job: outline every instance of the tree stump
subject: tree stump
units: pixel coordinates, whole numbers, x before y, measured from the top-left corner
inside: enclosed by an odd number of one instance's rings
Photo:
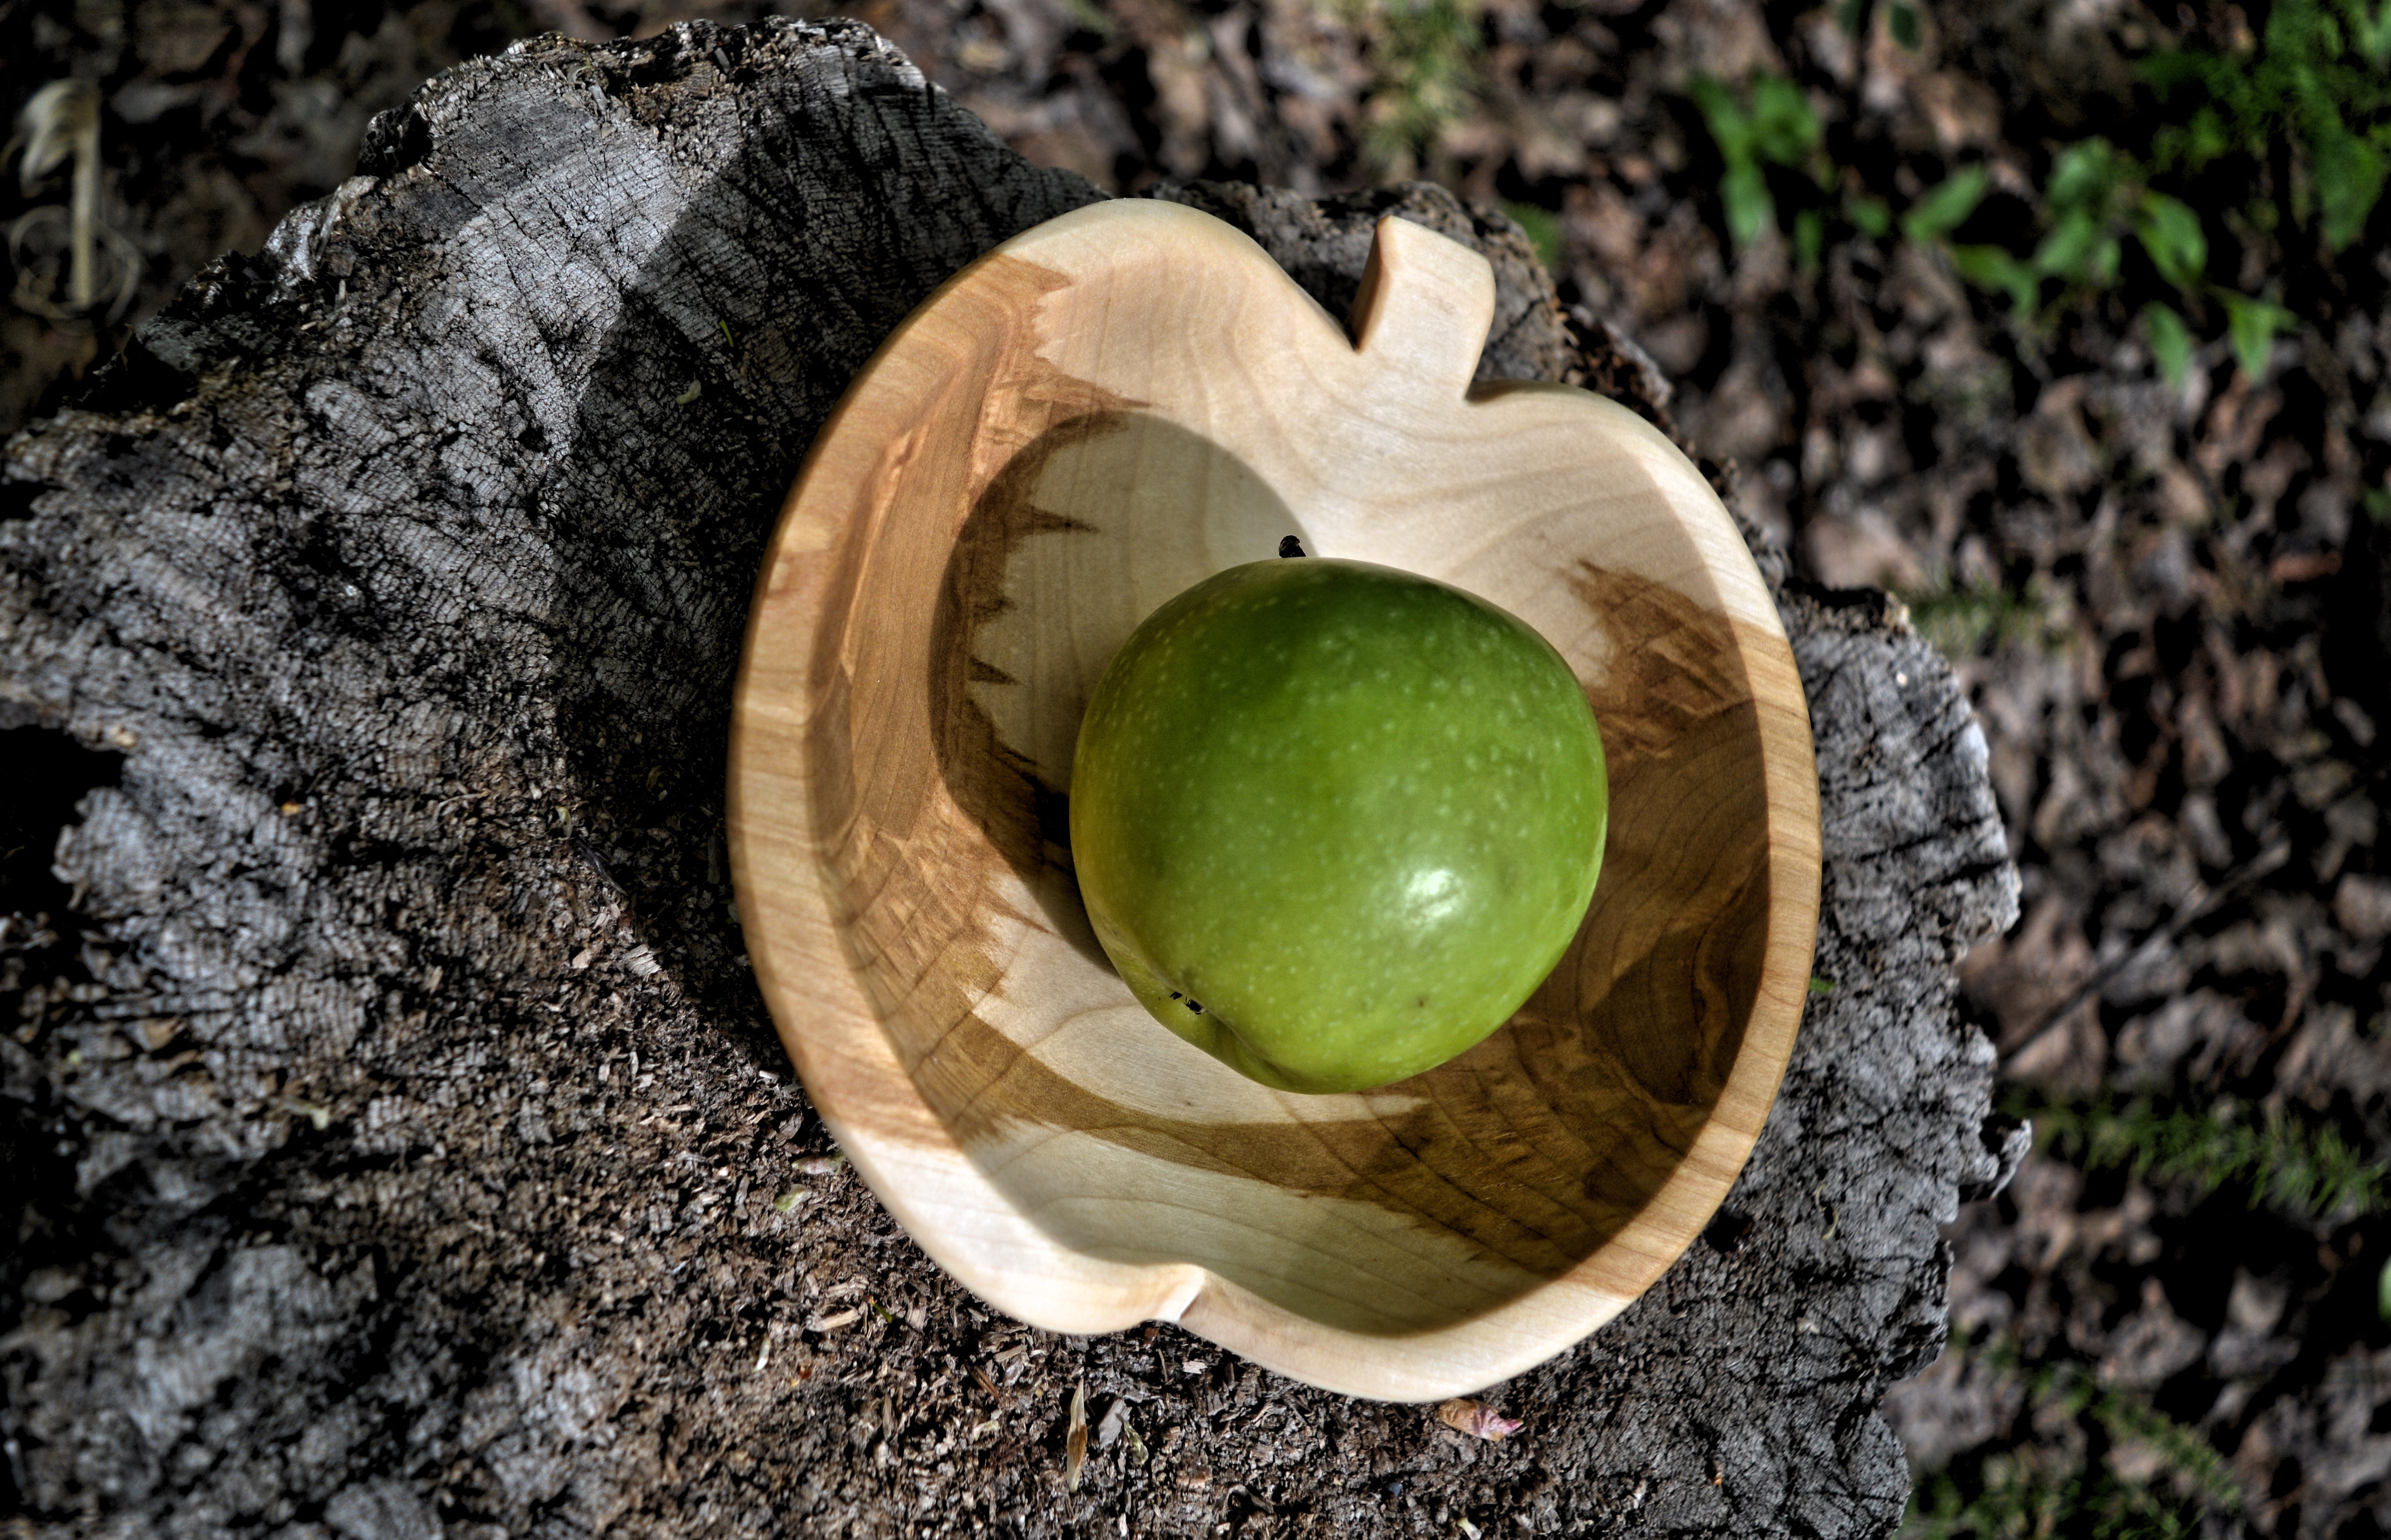
[[[940,280],[1004,237],[1103,195],[1078,176],[1022,162],[867,28],[782,22],[592,48],[551,37],[449,72],[373,128],[357,178],[192,284],[78,408],[10,443],[0,498],[0,766],[17,795],[0,849],[0,1085],[14,1232],[0,1274],[9,1505],[34,1534],[249,1532],[389,1539],[507,1534],[1428,1533],[1880,1536],[1897,1523],[1908,1479],[1877,1404],[1945,1336],[1943,1222],[2006,1178],[2021,1142],[1988,1115],[1992,1051],[1954,1016],[1954,961],[2015,910],[1982,742],[1946,670],[1883,598],[1778,587],[1816,725],[1827,858],[1816,993],[1777,1108],[1726,1210],[1658,1288],[1580,1348],[1488,1393],[1522,1429],[1504,1443],[1469,1438],[1419,1408],[1348,1401],[1273,1377],[1167,1325],[1106,1339],[1058,1339],[988,1314],[908,1245],[832,1150],[785,1066],[746,970],[723,864],[720,802],[729,691],[760,545],[808,441],[872,346]],[[1162,190],[1244,226],[1336,315],[1348,307],[1376,215],[1398,211],[1487,252],[1502,295],[1482,375],[1584,381],[1666,422],[1650,370],[1598,325],[1570,323],[1519,232],[1423,186],[1329,201],[1203,184]],[[1092,1434],[1076,1492],[1066,1482],[1066,1417],[1080,1387]]]

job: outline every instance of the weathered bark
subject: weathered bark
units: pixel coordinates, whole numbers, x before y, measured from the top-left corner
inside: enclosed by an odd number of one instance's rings
[[[151,326],[97,399],[13,441],[0,506],[0,749],[36,848],[0,869],[0,911],[41,900],[51,925],[0,933],[10,1209],[0,1364],[11,1479],[37,1534],[273,1532],[348,1536],[978,1533],[1435,1532],[1868,1535],[1891,1529],[1907,1482],[1878,1398],[1933,1353],[1945,1329],[1939,1223],[2003,1173],[1986,1130],[1990,1050],[1953,1016],[1951,963],[2014,906],[1978,735],[1934,654],[1867,599],[1786,598],[1817,726],[1828,851],[1818,995],[1770,1128],[1721,1222],[1648,1298],[1583,1347],[1497,1392],[1526,1429],[1505,1444],[1464,1440],[1418,1409],[1354,1403],[1278,1380],[1173,1329],[1070,1340],[989,1318],[921,1258],[830,1152],[759,1012],[723,885],[719,799],[728,690],[759,544],[805,446],[872,345],[940,279],[1003,237],[1099,195],[1079,177],[1022,163],[867,30],[847,24],[705,28],[596,51],[551,38],[446,74],[371,136],[361,178],[286,223],[260,259],[220,264]],[[1634,359],[1563,318],[1519,237],[1422,188],[1331,205],[1210,186],[1171,193],[1242,221],[1334,310],[1351,292],[1373,212],[1393,202],[1497,256],[1504,316],[1489,372],[1573,375],[1656,402]],[[1066,1405],[1082,1380],[1100,1437],[1076,1495],[1061,1483]]]

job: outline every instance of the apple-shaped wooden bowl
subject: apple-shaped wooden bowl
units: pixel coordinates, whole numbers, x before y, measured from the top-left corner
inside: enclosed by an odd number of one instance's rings
[[[1480,256],[1418,226],[1383,221],[1348,333],[1243,234],[1169,202],[1118,201],[1087,207],[1011,239],[947,283],[886,341],[825,426],[789,498],[762,570],[734,701],[729,822],[738,903],[760,987],[816,1106],[858,1169],[929,1255],[987,1301],[1038,1326],[1082,1335],[1169,1319],[1266,1366],[1347,1394],[1424,1401],[1487,1385],[1570,1346],[1637,1297],[1700,1233],[1744,1162],[1774,1097],[1806,995],[1819,894],[1816,785],[1804,698],[1775,608],[1728,514],[1684,456],[1630,411],[1576,388],[1470,382],[1493,309],[1492,271]],[[1417,570],[1486,597],[1536,626],[1578,671],[1604,734],[1612,790],[1608,849],[1593,906],[1564,962],[1506,1029],[1439,1069],[1366,1094],[1285,1094],[1248,1081],[1147,1018],[1104,959],[1079,901],[1066,845],[1070,768],[1081,708],[1106,661],[1144,615],[1215,570],[1273,556],[1290,533],[1310,551]]]

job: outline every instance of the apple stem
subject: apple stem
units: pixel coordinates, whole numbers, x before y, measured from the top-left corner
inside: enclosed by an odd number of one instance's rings
[[[1290,535],[1283,537],[1279,544],[1277,554],[1282,559],[1305,557],[1306,553],[1297,537]]]

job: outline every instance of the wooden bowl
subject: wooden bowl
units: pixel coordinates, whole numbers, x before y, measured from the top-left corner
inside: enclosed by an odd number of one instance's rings
[[[1170,1319],[1256,1362],[1338,1392],[1432,1400],[1494,1382],[1571,1345],[1639,1295],[1698,1235],[1740,1170],[1772,1102],[1806,996],[1819,893],[1816,784],[1803,695],[1777,614],[1733,523],[1695,469],[1652,427],[1609,401],[1567,386],[1469,382],[1493,309],[1484,259],[1414,224],[1383,221],[1348,334],[1244,235],[1170,202],[1121,200],[1087,207],[1015,238],[948,282],[886,341],[824,428],[788,500],[761,574],[733,708],[729,824],[738,900],[759,983],[806,1087],[853,1163],[929,1255],[994,1306],[1044,1328],[1083,1335]],[[1066,851],[1069,767],[1082,705],[1109,655],[1151,609],[1217,569],[1271,556],[1289,533],[1312,554],[1364,559],[1445,578],[1528,619],[1572,663],[1598,716],[1612,777],[1609,844],[1593,908],[1564,963],[1505,1029],[1441,1068],[1366,1094],[1284,1094],[1246,1081],[1144,1016],[1090,933]]]

